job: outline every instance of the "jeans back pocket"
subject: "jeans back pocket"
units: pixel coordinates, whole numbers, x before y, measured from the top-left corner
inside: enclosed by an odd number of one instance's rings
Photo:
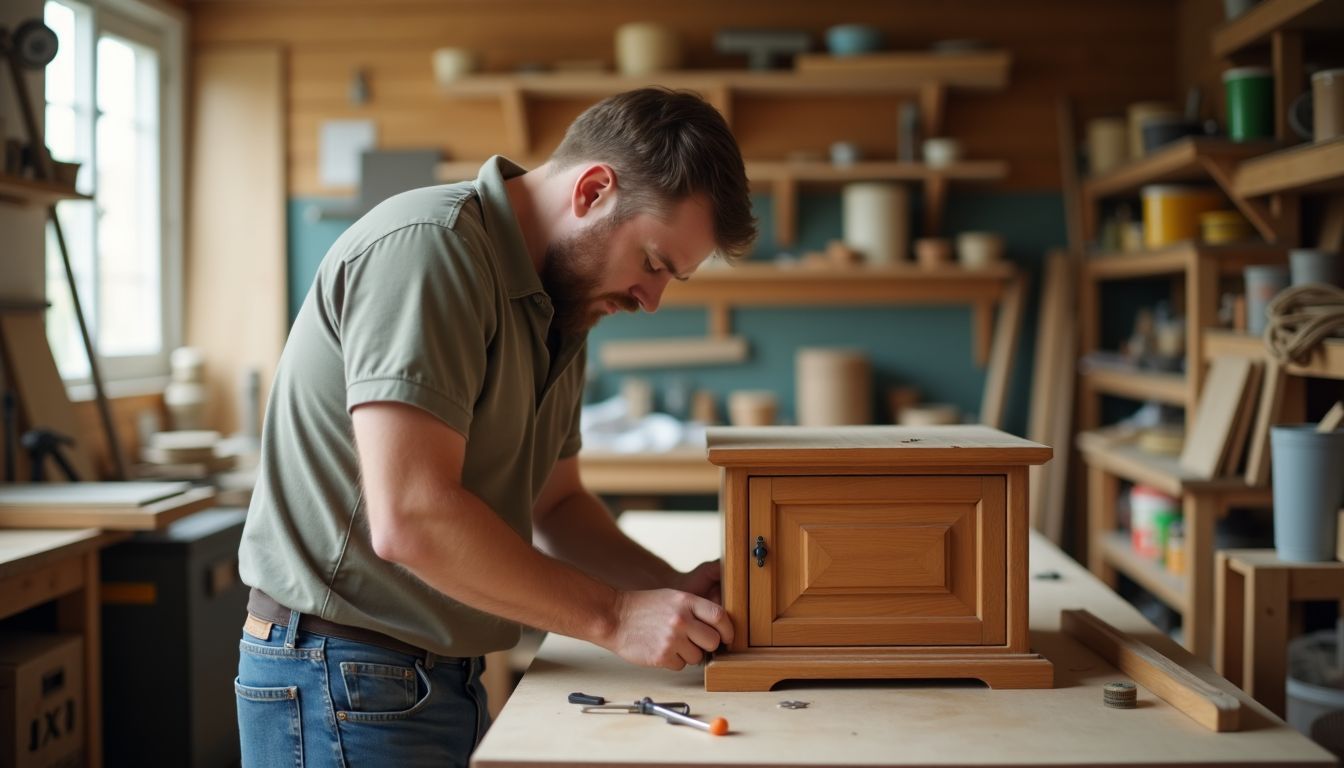
[[[243,748],[242,761],[243,768],[252,766],[303,765],[302,731],[298,688],[294,686],[265,688],[248,686],[235,680],[238,721]]]

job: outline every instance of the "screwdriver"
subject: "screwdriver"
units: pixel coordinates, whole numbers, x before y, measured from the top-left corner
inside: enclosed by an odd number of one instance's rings
[[[669,723],[686,725],[700,729],[717,736],[726,734],[728,730],[728,721],[720,716],[707,723],[667,708],[655,702],[650,697],[646,697],[637,702],[639,713],[647,715],[654,714],[664,717]]]

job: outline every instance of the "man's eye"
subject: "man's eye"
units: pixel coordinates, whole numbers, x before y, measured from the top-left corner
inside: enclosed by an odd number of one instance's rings
[[[645,270],[651,273],[655,273],[659,270],[655,266],[651,258],[646,258],[644,266],[645,266]]]

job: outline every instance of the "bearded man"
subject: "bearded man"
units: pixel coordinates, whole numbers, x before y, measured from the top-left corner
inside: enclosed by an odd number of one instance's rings
[[[697,95],[650,88],[614,95],[581,114],[547,162],[528,172],[498,155],[484,163],[475,181],[413,190],[388,199],[352,225],[328,251],[287,340],[267,407],[260,470],[239,553],[242,578],[252,589],[242,635],[236,692],[244,765],[465,765],[489,722],[480,679],[484,654],[513,646],[521,624],[592,641],[634,664],[680,670],[732,637],[733,628],[717,599],[720,568],[714,561],[682,574],[628,539],[580,479],[577,463],[587,332],[600,318],[618,311],[655,311],[669,280],[686,280],[707,257],[738,258],[756,237],[739,146],[719,113]]]

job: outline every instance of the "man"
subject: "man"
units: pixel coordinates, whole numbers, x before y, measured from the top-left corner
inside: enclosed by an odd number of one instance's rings
[[[479,680],[482,654],[514,645],[522,624],[591,641],[638,665],[680,669],[732,638],[733,627],[718,602],[718,562],[681,574],[621,534],[606,509],[580,482],[577,459],[587,329],[616,310],[655,312],[668,281],[687,278],[712,252],[738,257],[756,236],[742,158],[728,127],[714,108],[691,94],[646,88],[608,98],[579,116],[549,161],[528,173],[499,156],[486,162],[474,182],[414,190],[391,198],[360,219],[332,245],[291,331],[268,404],[260,471],[240,550],[241,577],[253,588],[241,643],[237,695],[244,765],[465,765],[488,720]]]

